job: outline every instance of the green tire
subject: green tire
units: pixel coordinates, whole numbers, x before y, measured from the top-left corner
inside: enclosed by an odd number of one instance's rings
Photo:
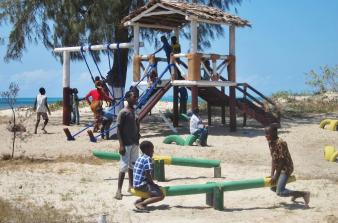
[[[170,144],[174,142],[178,145],[184,146],[185,145],[185,141],[181,136],[177,135],[170,135],[166,137],[163,142],[165,144]]]
[[[190,134],[191,135],[188,135],[185,141],[185,144],[183,145],[187,146],[191,146],[197,139],[198,138],[194,135]]]

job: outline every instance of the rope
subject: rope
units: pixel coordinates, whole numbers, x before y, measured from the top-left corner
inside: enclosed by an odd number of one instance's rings
[[[121,85],[122,95],[124,95],[125,87],[125,83],[122,83],[123,79],[122,69],[121,58],[121,54],[120,45],[119,47],[120,43],[118,41],[117,43],[117,53],[118,59],[117,57],[118,61],[118,72],[119,78],[121,81]]]
[[[91,76],[91,78],[94,84],[95,82],[95,81],[92,73],[87,61],[85,56],[83,52],[84,52],[83,46],[81,46],[80,52],[82,56],[82,57],[84,60],[86,64],[88,70]]]
[[[146,102],[149,98],[149,97],[156,86],[160,80],[169,69],[173,66],[175,65],[171,64],[168,64],[168,65],[166,68],[155,82],[152,84],[151,88],[148,89],[145,95],[139,98],[139,101],[137,105],[136,109],[140,109],[143,105],[143,102]],[[117,127],[116,123],[112,128],[109,129],[104,131],[104,133],[105,133],[109,132]],[[147,75],[147,74],[142,77],[142,79],[131,89],[133,90]],[[149,72],[151,71],[152,67],[156,66],[154,65],[150,65],[149,68],[150,66]],[[99,135],[95,136],[96,139],[100,137],[101,135],[100,133]],[[119,102],[119,103],[124,100],[125,96]]]

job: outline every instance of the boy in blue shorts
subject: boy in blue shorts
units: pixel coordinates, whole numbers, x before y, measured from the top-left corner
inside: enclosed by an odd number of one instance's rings
[[[143,154],[136,160],[134,167],[133,176],[133,185],[134,189],[141,191],[146,192],[150,194],[150,198],[140,198],[134,203],[136,208],[139,210],[146,210],[146,205],[153,203],[158,202],[164,199],[164,195],[159,186],[154,183],[151,175],[152,169],[152,157],[154,152],[154,148],[153,144],[149,141],[144,141],[140,144],[140,148]]]

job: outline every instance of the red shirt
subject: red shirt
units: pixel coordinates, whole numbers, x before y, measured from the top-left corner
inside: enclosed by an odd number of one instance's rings
[[[96,89],[92,90],[85,96],[85,98],[88,102],[89,101],[89,97],[92,97],[92,101],[109,100],[110,100],[112,99],[108,96],[107,95],[104,91],[99,91]]]

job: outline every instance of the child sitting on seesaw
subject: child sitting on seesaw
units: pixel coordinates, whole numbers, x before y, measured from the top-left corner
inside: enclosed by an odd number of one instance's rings
[[[154,148],[153,144],[149,141],[143,141],[140,145],[140,147],[142,154],[136,161],[133,172],[133,185],[134,189],[140,191],[149,193],[150,197],[148,198],[141,198],[135,201],[135,207],[139,210],[146,210],[147,205],[153,203],[158,202],[164,199],[164,195],[160,188],[160,186],[154,183],[151,175],[152,169],[152,157],[154,152]]]

